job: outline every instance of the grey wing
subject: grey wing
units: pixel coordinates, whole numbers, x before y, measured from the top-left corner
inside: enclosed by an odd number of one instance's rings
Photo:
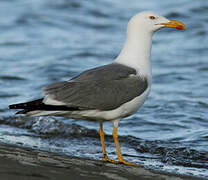
[[[76,78],[74,78],[70,81],[60,82],[50,85],[44,89],[44,94],[46,95],[45,102],[49,101],[49,99],[56,100],[54,101],[60,102],[64,105],[71,107],[79,107],[79,109],[89,109],[110,110],[114,109],[129,101],[142,94],[146,90],[148,85],[146,79],[137,76],[130,71],[123,71],[123,73],[114,71],[117,69],[113,67],[112,71],[105,71],[103,75],[102,72],[102,69],[87,71]],[[102,76],[99,77],[100,73]]]

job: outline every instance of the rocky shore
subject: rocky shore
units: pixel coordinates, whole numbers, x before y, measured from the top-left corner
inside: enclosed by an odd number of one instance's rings
[[[0,144],[0,179],[3,180],[68,180],[73,180],[77,179],[84,180],[93,180],[97,179],[102,180],[140,180],[190,180],[199,179],[189,176],[183,176],[175,174],[170,174],[162,172],[157,172],[149,170],[144,168],[140,168],[122,165],[116,165],[100,161],[67,156],[27,148],[23,148],[18,146],[4,144]]]

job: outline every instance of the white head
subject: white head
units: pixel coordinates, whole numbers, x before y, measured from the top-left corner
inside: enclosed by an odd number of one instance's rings
[[[129,22],[128,24],[126,41],[122,50],[118,57],[117,57],[115,61],[134,68],[141,72],[139,73],[141,74],[145,74],[149,76],[150,78],[151,74],[151,66],[150,59],[152,40],[152,36],[154,32],[164,27],[166,27],[178,29],[183,30],[185,29],[185,25],[182,23],[178,21],[170,20],[164,17],[149,11],[145,11],[140,13],[139,13],[132,17]]]
[[[164,27],[176,28],[177,29],[184,30],[185,28],[184,24],[178,21],[170,20],[164,17],[152,12],[148,11],[144,11],[142,12],[137,14],[131,18],[128,24],[127,32],[128,31],[141,31],[153,34],[156,31]]]

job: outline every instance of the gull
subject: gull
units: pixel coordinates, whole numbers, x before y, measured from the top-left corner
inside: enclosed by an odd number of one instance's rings
[[[141,107],[150,92],[152,75],[151,70],[151,63],[150,59],[153,33],[164,27],[174,28],[180,30],[185,30],[185,26],[182,22],[168,19],[155,13],[149,11],[145,11],[137,14],[130,19],[127,26],[126,41],[120,53],[114,61],[110,64],[94,68],[83,72],[77,76],[67,81],[53,83],[43,89],[43,93],[44,97],[40,99],[28,102],[10,105],[9,109],[23,109],[16,114],[24,114],[28,116],[60,116],[80,120],[85,120],[99,122],[100,126],[99,132],[101,141],[104,161],[119,164],[119,163],[128,165],[139,166],[141,165],[133,163],[124,160],[119,145],[117,129],[120,120],[133,114]],[[113,160],[108,157],[105,146],[104,139],[103,123],[107,121],[112,121],[113,127],[112,135],[116,146],[117,154],[117,160]]]

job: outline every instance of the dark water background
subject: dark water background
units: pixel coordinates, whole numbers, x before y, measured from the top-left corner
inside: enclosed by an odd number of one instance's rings
[[[185,32],[167,29],[163,29],[154,35],[152,53],[153,79],[152,91],[144,106],[134,115],[120,122],[119,135],[122,152],[127,160],[142,164],[153,169],[161,169],[166,171],[193,175],[208,178],[208,67],[208,1],[202,0],[159,1],[151,0],[134,0],[130,1],[110,0],[96,0],[92,1],[82,0],[60,0],[56,1],[46,0],[0,0],[0,142],[4,143],[13,144],[81,157],[87,157],[95,159],[102,159],[102,150],[97,132],[99,125],[95,123],[59,118],[28,118],[13,116],[15,112],[7,109],[8,104],[26,101],[41,97],[41,88],[52,82],[67,80],[84,70],[97,66],[109,63],[116,57],[123,45],[125,38],[126,24],[130,17],[141,10],[151,10],[170,18],[183,21],[188,28]],[[106,141],[108,152],[111,158],[116,158],[115,147],[111,136],[112,124],[107,122],[104,127],[107,134]]]

